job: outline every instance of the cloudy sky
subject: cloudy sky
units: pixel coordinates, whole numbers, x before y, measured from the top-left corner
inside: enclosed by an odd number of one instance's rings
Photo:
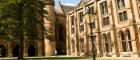
[[[66,5],[72,5],[73,6],[79,3],[80,1],[81,0],[55,0],[56,7],[58,5],[59,1],[61,1],[61,4]]]

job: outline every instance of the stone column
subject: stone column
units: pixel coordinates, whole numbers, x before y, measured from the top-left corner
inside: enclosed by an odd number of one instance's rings
[[[100,26],[100,19],[99,19],[100,18],[99,15],[100,13],[99,12],[101,12],[99,11],[100,9],[99,8],[100,6],[98,5],[98,1],[97,0],[95,0],[94,6],[95,6],[95,10],[94,13],[96,13],[96,16],[95,17],[93,16],[95,18],[95,21],[96,21],[96,27],[97,27],[96,32],[97,33],[96,39],[98,39],[98,41],[96,40],[97,41],[96,43],[98,44],[98,49],[97,50],[100,50],[98,51],[98,56],[100,56],[100,57],[103,56],[103,49],[102,49],[103,45],[102,45],[102,37],[101,37],[101,26]],[[98,42],[98,43],[97,42]]]
[[[8,41],[8,48],[7,46],[8,57],[12,57],[12,48],[11,41]]]
[[[140,40],[138,32],[139,31],[138,28],[136,18],[137,15],[135,13],[136,9],[135,11],[136,7],[135,9],[136,4],[135,6],[136,2],[135,4],[136,1],[135,0],[133,1],[134,0],[129,0],[130,4],[131,12],[132,10],[132,15],[133,19],[132,20],[132,24],[134,32],[135,42],[136,40],[137,53],[140,58],[140,50],[139,46],[140,48],[140,43],[139,38]]]
[[[69,16],[67,16],[66,25],[66,31],[67,29],[66,33],[67,35],[66,34],[66,39],[67,49],[66,47],[67,51],[67,55],[71,55],[70,44],[70,33],[69,28],[70,30],[69,23]]]
[[[42,51],[42,45],[43,47],[42,42],[43,41],[39,40],[37,41],[38,47],[36,48],[38,48],[37,52],[38,50],[38,56],[43,56]]]
[[[113,22],[112,25],[112,31],[113,35],[112,33],[113,36],[114,44],[116,56],[119,57],[120,55],[120,49],[118,43],[119,43],[118,40],[118,35],[116,27],[116,24],[115,19],[116,21],[115,16],[117,15],[114,15],[114,9],[115,11],[114,7],[115,7],[113,2],[116,2],[111,0],[110,0],[111,4],[110,2],[111,9],[112,21]]]
[[[23,51],[24,52],[23,55],[24,57],[27,57],[28,56],[28,51],[27,51],[28,50],[27,43],[25,43],[25,41],[24,41],[24,50]],[[27,41],[26,42],[27,42]]]

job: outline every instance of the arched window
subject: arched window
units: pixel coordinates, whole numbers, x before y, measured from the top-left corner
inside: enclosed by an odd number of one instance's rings
[[[107,37],[107,35],[105,34],[103,34],[103,38],[104,42],[103,40],[104,44],[104,48],[105,50],[104,51],[108,53],[109,51],[109,43]]]
[[[107,35],[109,46],[109,52],[112,52],[112,45],[111,36],[109,32]]]
[[[122,44],[122,48],[123,52],[127,52],[127,41],[126,41],[124,32],[120,31],[119,36],[120,34],[120,39]]]
[[[132,43],[131,40],[132,42],[131,37],[130,30],[128,30],[127,29],[126,34],[128,40],[127,41],[128,45],[127,43],[129,50],[130,51],[132,52],[133,51],[132,47]]]

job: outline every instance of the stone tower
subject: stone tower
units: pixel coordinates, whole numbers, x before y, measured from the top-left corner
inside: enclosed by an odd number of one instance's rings
[[[56,46],[55,33],[55,15],[54,4],[54,0],[45,0],[45,3],[46,5],[44,9],[47,11],[47,14],[45,14],[46,18],[45,16],[44,21],[45,31],[46,29],[45,34],[45,38],[44,42],[45,46],[45,56],[49,56],[54,55],[55,49],[56,51]]]

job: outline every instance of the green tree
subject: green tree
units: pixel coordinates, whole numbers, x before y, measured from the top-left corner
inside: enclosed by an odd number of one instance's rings
[[[46,14],[45,9],[44,11],[45,3],[44,5],[44,0],[1,0],[0,3],[0,39],[9,40],[21,40],[21,41],[20,45],[21,44],[23,43],[24,37],[26,37],[31,40],[40,39],[44,39],[44,23],[43,18],[44,20],[44,14]],[[21,55],[18,57],[22,58],[23,53],[22,53],[23,47],[22,45],[21,47],[22,49],[19,50],[21,50],[19,55]]]
[[[23,32],[24,36],[28,37],[28,38],[33,40],[36,39],[42,39],[43,37],[44,36],[40,36],[44,34],[42,32],[44,31],[39,31],[39,29],[44,30],[43,21],[43,14],[46,13],[43,8],[44,8],[45,4],[44,5],[44,1],[36,0],[25,0],[23,4],[24,6],[23,5],[22,15],[21,15],[23,19],[24,24],[23,27]],[[17,30],[20,26],[19,27],[20,23],[19,25],[20,20],[18,19],[19,15],[18,16],[19,12],[18,13],[19,9],[18,4],[19,4],[21,3],[17,1],[19,0],[4,0],[6,1],[1,1],[0,4],[0,38],[8,40],[11,39],[9,40],[14,39],[19,39],[19,35],[18,33],[19,31]]]

